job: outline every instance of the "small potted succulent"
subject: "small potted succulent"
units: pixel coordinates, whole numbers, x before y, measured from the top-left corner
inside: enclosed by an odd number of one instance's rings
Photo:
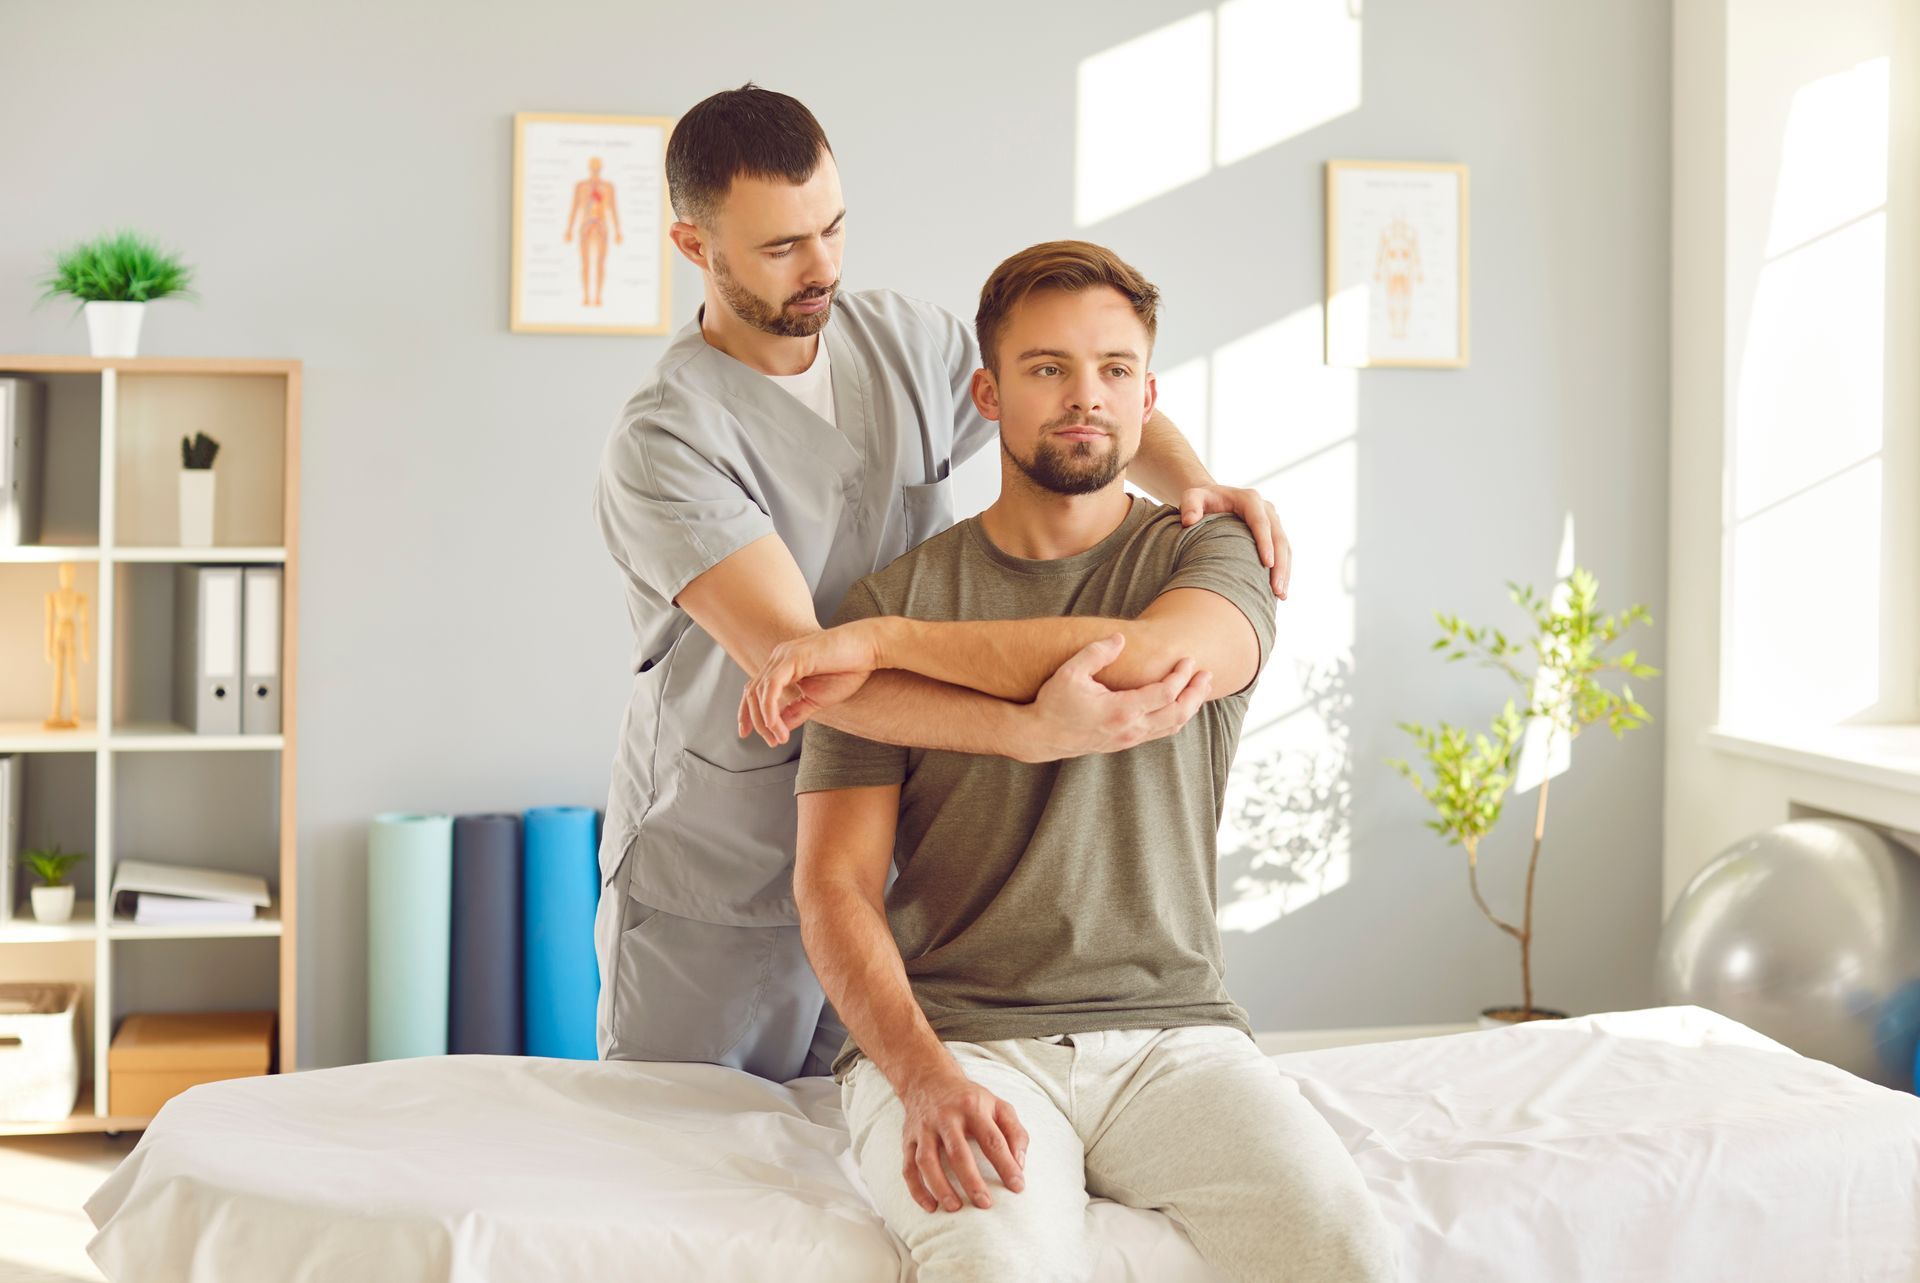
[[[65,880],[68,870],[86,857],[83,853],[64,853],[57,844],[50,848],[23,851],[23,859],[42,883],[30,891],[35,920],[45,923],[63,923],[70,919],[74,902],[74,886]]]
[[[220,444],[200,431],[192,438],[182,437],[182,467],[179,478],[180,543],[184,547],[207,547],[213,544],[215,492],[213,462]]]
[[[41,301],[64,295],[81,301],[88,323],[92,356],[101,357],[131,357],[136,355],[140,330],[147,302],[170,296],[193,297],[188,287],[191,272],[179,259],[132,232],[122,231],[73,246],[55,255],[53,271],[40,281],[46,291]]]

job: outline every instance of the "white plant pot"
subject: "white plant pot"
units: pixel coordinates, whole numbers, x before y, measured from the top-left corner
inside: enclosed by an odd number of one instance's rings
[[[85,303],[84,310],[89,329],[92,355],[96,357],[132,357],[136,355],[141,326],[147,304],[143,302],[90,301]]]
[[[64,923],[70,919],[74,903],[75,888],[71,883],[59,886],[36,886],[31,889],[31,900],[35,920],[44,923]]]
[[[179,472],[180,544],[184,547],[207,547],[213,544],[215,489],[215,472],[211,469],[183,469]]]

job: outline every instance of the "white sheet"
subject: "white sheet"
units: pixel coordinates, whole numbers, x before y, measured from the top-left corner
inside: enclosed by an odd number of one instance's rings
[[[173,1099],[86,1207],[99,1231],[88,1250],[112,1281],[534,1283],[540,1280],[887,1280],[912,1278],[909,1258],[875,1213],[852,1163],[835,1085],[820,1077],[780,1086],[714,1066],[449,1056],[207,1084]],[[1460,1281],[1831,1283],[1920,1279],[1920,1099],[1856,1079],[1698,1007],[1674,1007],[1275,1057],[1338,1131],[1403,1239],[1404,1278],[1425,1283]],[[1219,1278],[1166,1217],[1097,1199],[1092,1208],[1101,1283],[1215,1283]]]

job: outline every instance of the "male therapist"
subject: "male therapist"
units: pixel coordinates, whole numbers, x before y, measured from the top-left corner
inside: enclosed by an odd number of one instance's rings
[[[606,443],[592,506],[624,581],[635,635],[633,687],[620,732],[600,850],[598,1049],[602,1058],[718,1062],[776,1081],[826,1072],[847,1035],[805,956],[793,890],[798,740],[769,747],[738,720],[743,687],[779,643],[819,630],[854,582],[952,524],[951,469],[998,436],[968,393],[979,355],[969,326],[945,310],[883,290],[840,289],[845,210],[834,158],[818,122],[798,100],[749,85],[701,101],[675,127],[665,157],[676,248],[703,272],[704,304],[623,409]],[[1110,691],[1092,678],[1120,652],[1110,639],[1074,654],[1028,703],[1005,700],[904,672],[874,673],[848,698],[824,677],[811,687],[834,705],[817,720],[880,743],[1044,761],[1120,750],[1179,731],[1199,706],[1206,688],[1190,660],[1138,690]],[[1237,512],[1251,528],[1276,594],[1284,597],[1291,556],[1276,513],[1255,491],[1216,486],[1173,425],[1157,413],[1145,426],[1131,479],[1194,522],[1210,512]]]

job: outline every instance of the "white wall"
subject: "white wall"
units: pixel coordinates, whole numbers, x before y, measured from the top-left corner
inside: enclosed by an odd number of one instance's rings
[[[1162,286],[1164,403],[1229,481],[1264,483],[1285,507],[1300,566],[1238,776],[1243,793],[1262,781],[1284,812],[1255,838],[1230,833],[1222,877],[1230,988],[1263,1029],[1449,1022],[1518,995],[1515,951],[1472,907],[1461,857],[1422,829],[1422,803],[1380,762],[1405,750],[1396,720],[1485,717],[1502,688],[1427,655],[1434,608],[1506,624],[1505,579],[1547,584],[1568,522],[1610,605],[1665,601],[1669,9],[1657,0],[1562,5],[1402,0],[1147,0],[1045,6],[996,0],[940,11],[873,0],[825,6],[612,4],[153,4],[12,5],[0,51],[0,175],[0,350],[84,351],[83,328],[60,307],[29,308],[48,251],[123,222],[181,249],[199,267],[202,302],[159,304],[148,319],[147,352],[289,356],[305,361],[300,710],[301,1062],[324,1066],[364,1054],[364,822],[383,809],[487,810],[602,801],[626,681],[627,624],[617,581],[587,512],[592,470],[611,418],[664,341],[510,334],[506,328],[511,114],[522,109],[670,114],[749,77],[807,100],[834,140],[850,205],[846,282],[899,287],[971,316],[979,284],[1000,257],[1037,240],[1076,234],[1112,244]],[[1331,157],[1456,161],[1473,167],[1473,366],[1463,371],[1327,372],[1315,358],[1322,279],[1322,164]],[[1649,731],[1622,744],[1590,736],[1556,799],[1538,891],[1537,999],[1581,1011],[1647,1002],[1658,915],[1662,743]],[[1506,915],[1518,915],[1527,813],[1485,853],[1488,893]],[[683,265],[673,277],[675,321],[691,316],[698,282]],[[991,494],[987,459],[962,480],[976,507]],[[1663,664],[1662,631],[1642,651]]]

